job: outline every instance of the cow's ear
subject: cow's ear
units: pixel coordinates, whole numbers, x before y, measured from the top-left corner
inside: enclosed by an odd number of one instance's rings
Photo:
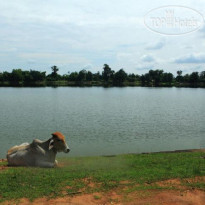
[[[55,139],[58,137],[54,134],[52,134],[52,138]]]
[[[51,150],[52,149],[54,144],[54,140],[52,139],[51,138],[49,145],[49,150]]]

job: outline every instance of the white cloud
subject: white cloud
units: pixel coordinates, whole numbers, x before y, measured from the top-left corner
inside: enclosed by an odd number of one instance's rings
[[[87,59],[82,56],[79,55],[77,56],[71,54],[57,53],[46,53],[41,52],[37,53],[20,53],[18,56],[22,59],[32,59],[33,61],[37,61],[37,59],[38,59],[45,62],[51,62],[51,64],[67,64],[71,63],[71,64],[76,62],[86,64],[84,63],[88,63]]]
[[[165,45],[165,41],[163,40],[161,40],[157,42],[147,46],[146,49],[149,50],[158,50],[164,47]]]
[[[149,55],[144,55],[141,57],[141,61],[146,62],[154,62],[155,60],[155,59],[152,55],[148,54]]]
[[[192,64],[205,63],[205,54],[201,54],[193,53],[195,54],[191,54],[184,56],[174,59],[174,63],[179,63],[188,64]]]
[[[143,74],[149,71],[150,69],[154,69],[155,65],[155,64],[140,63],[136,65],[136,72],[139,74]]]
[[[205,25],[200,29],[198,30],[200,31],[198,31],[200,35],[200,36],[204,38],[205,34]]]

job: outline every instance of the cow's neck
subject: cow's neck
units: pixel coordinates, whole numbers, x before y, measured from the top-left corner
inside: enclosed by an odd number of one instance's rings
[[[49,152],[47,153],[52,153],[54,156],[55,157],[57,153],[57,151],[53,148],[49,150],[49,146],[50,142],[52,139],[51,137],[50,139],[42,143],[42,147],[46,150]]]

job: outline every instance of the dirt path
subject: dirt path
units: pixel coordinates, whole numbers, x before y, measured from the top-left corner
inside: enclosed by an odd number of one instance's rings
[[[112,205],[173,205],[205,205],[205,191],[198,189],[194,189],[186,185],[186,183],[189,183],[205,181],[205,176],[201,177],[197,177],[190,179],[184,179],[183,181],[179,179],[173,179],[157,182],[150,185],[156,185],[161,187],[161,189],[151,190],[141,190],[130,192],[130,187],[128,186],[121,186],[111,191],[107,192],[98,192],[90,194],[84,194],[85,190],[81,192],[75,192],[72,196],[65,192],[64,197],[52,198],[47,198],[45,197],[36,199],[32,202],[24,198],[17,201],[8,201],[1,204],[2,205],[13,205],[17,204],[24,205]],[[95,186],[94,182],[89,182],[92,183],[87,185]],[[125,183],[122,181],[122,185]],[[138,186],[137,184],[133,186]]]
[[[115,192],[103,193],[97,193],[80,195],[71,197],[71,196],[62,197],[62,198],[51,199],[43,198],[37,199],[31,202],[27,199],[22,199],[17,202],[6,202],[1,205],[12,205],[16,204],[25,205],[109,205],[113,204],[120,205],[205,205],[205,192],[198,190],[188,190],[184,191],[168,190],[158,191],[160,190],[148,190],[146,191],[138,191],[125,195],[120,195]]]

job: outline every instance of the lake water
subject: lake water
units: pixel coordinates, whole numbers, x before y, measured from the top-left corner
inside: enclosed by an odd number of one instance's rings
[[[90,87],[92,88],[63,87],[53,88],[48,87],[44,88],[0,88],[0,158],[5,158],[6,152],[11,146],[25,142],[31,142],[35,138],[43,140],[47,140],[53,132],[58,131],[62,132],[66,137],[71,150],[68,156],[77,156],[108,155],[126,153],[136,153],[195,148],[205,148],[205,89],[195,88],[150,88],[136,87],[114,88]]]

